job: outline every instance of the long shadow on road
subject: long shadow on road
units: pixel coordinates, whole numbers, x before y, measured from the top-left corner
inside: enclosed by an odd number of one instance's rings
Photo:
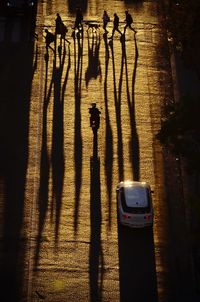
[[[123,180],[124,178],[124,172],[123,153],[123,148],[122,131],[122,127],[121,108],[121,102],[122,86],[123,80],[124,62],[124,58],[122,54],[121,67],[119,82],[118,89],[117,91],[116,72],[115,67],[114,48],[113,41],[110,41],[109,45],[110,45],[112,57],[113,76],[114,88],[114,98],[116,114],[117,132],[118,142],[117,146],[118,156],[118,172],[119,180]]]
[[[75,104],[75,121],[74,130],[75,128],[74,135],[74,149],[75,171],[75,181],[74,179],[75,187],[75,196],[74,217],[74,233],[77,233],[78,224],[79,208],[80,196],[80,192],[82,181],[82,144],[83,146],[81,131],[81,95],[82,81],[83,47],[83,37],[78,33],[77,40],[74,34],[74,82]],[[76,45],[78,45],[78,49],[76,49]]]
[[[135,112],[135,84],[137,67],[138,57],[139,57],[137,45],[136,37],[134,34],[134,39],[135,55],[133,67],[132,84],[132,96],[130,93],[129,83],[128,72],[128,66],[127,62],[126,49],[125,40],[126,39],[122,40],[122,47],[125,61],[126,83],[127,99],[129,110],[130,121],[131,137],[129,145],[130,147],[130,162],[132,163],[133,179],[135,180],[139,180],[140,170],[139,149],[139,141],[136,127]]]
[[[47,142],[47,115],[48,107],[50,100],[53,84],[53,75],[49,86],[49,90],[47,87],[48,79],[48,62],[49,62],[48,58],[49,58],[47,54],[46,55],[46,65],[45,82],[44,93],[43,116],[42,139],[41,155],[40,166],[40,173],[39,190],[38,199],[39,219],[38,234],[36,250],[35,259],[35,266],[37,267],[39,256],[40,243],[46,215],[48,206],[49,179],[50,171],[50,160],[48,155]]]
[[[151,301],[155,302],[158,301],[157,294],[156,269],[155,263],[154,246],[153,233],[152,229],[144,229],[138,230],[130,229],[127,227],[123,227],[119,225],[118,228],[119,257],[119,266],[120,288],[120,302],[144,302]]]
[[[111,126],[109,113],[108,106],[108,95],[107,91],[108,89],[108,85],[107,81],[108,77],[109,56],[109,49],[107,40],[107,36],[108,35],[104,34],[105,52],[105,72],[104,89],[104,93],[105,113],[106,127],[105,144],[106,148],[105,149],[105,168],[106,180],[108,195],[108,218],[109,230],[111,227],[111,214],[112,210],[111,205],[112,207],[112,184],[113,164],[113,135]]]
[[[60,53],[59,56],[60,63],[58,67],[55,67],[54,72],[54,95],[53,118],[53,122],[52,145],[52,168],[53,190],[52,203],[53,209],[55,206],[55,241],[57,242],[59,233],[60,215],[62,203],[62,198],[64,178],[65,165],[64,152],[64,125],[63,121],[64,117],[64,94],[66,86],[70,65],[70,57],[69,58],[68,67],[63,85],[62,82],[63,71],[66,55],[66,46],[64,42],[61,49],[59,45],[59,48],[61,53],[63,48],[63,54]],[[68,55],[70,56],[70,51]]]
[[[90,302],[100,302],[102,299],[103,277],[104,266],[103,259],[103,255],[101,243],[101,222],[102,218],[101,211],[101,200],[100,177],[100,161],[98,157],[98,153],[97,148],[98,148],[97,137],[97,133],[95,133],[93,141],[93,155],[90,160],[90,173],[91,177],[90,182],[90,224],[91,232],[90,239],[89,262],[89,267],[90,289]]]

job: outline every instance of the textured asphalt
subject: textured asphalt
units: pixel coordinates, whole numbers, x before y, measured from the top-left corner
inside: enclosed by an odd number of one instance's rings
[[[134,17],[134,25],[137,31],[136,37],[129,28],[123,41],[117,32],[112,43],[103,34],[102,27],[97,33],[87,32],[87,28],[84,24],[84,39],[72,35],[75,7],[71,1],[44,1],[38,3],[36,26],[40,41],[30,42],[26,41],[28,27],[23,27],[22,42],[12,43],[12,26],[8,25],[7,41],[1,44],[1,65],[4,71],[1,75],[1,138],[2,142],[1,159],[1,282],[4,301],[83,301],[121,301],[126,302],[167,301],[191,301],[191,274],[185,237],[187,233],[184,216],[182,185],[179,166],[176,160],[164,152],[154,137],[160,127],[162,111],[165,103],[173,97],[172,73],[162,6],[156,1],[147,1],[134,3],[119,1],[99,2],[101,1],[81,1],[85,20],[92,20],[101,24],[102,11],[106,8],[110,15],[115,11],[119,14],[120,20],[124,20],[124,11],[128,8]],[[118,181],[124,179],[147,180],[154,189],[155,222],[153,232],[130,230],[118,227],[117,222],[115,189]],[[71,43],[58,49],[58,39],[55,54],[50,48],[47,56],[43,35],[45,27],[54,32],[55,16],[58,11],[69,28],[67,36]],[[97,105],[101,112],[101,123],[97,138],[93,136],[89,123],[88,108],[93,101],[97,101]],[[15,28],[19,21],[17,17],[13,22]],[[112,29],[112,22],[108,26],[110,36]],[[124,22],[119,26],[123,30]]]

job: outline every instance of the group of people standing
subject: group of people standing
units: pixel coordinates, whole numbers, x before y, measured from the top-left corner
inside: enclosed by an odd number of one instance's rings
[[[62,40],[67,41],[70,45],[70,42],[66,37],[68,30],[67,26],[63,23],[62,19],[59,13],[57,13],[55,21],[55,34],[51,33],[48,29],[45,29],[46,37],[45,35],[46,48],[48,52],[48,48],[52,48],[53,51],[53,48],[49,45],[56,40],[56,36],[60,34],[60,43],[62,43]],[[120,23],[118,15],[115,12],[114,14],[112,34],[110,38],[108,39],[113,39],[113,37],[116,30],[118,33],[119,31],[120,35],[126,34],[125,33],[128,26],[135,34],[137,32],[136,31],[132,25],[133,23],[133,19],[130,13],[126,9],[125,14],[126,17],[124,21],[125,21],[124,32],[122,33],[119,28],[119,23]],[[76,12],[76,16],[74,25],[73,30],[83,31],[83,16],[82,12],[80,8],[77,8]],[[110,18],[106,10],[104,10],[102,20],[103,18],[103,28],[106,34],[108,33],[107,26],[110,21]]]

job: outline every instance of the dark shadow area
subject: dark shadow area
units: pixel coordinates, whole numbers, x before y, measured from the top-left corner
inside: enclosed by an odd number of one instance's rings
[[[30,98],[33,75],[37,62],[33,62],[34,52],[33,43],[26,41],[26,43],[12,43],[6,36],[7,32],[5,28],[5,42],[0,44],[0,139],[1,143],[0,154],[0,176],[1,198],[1,203],[3,218],[1,222],[2,236],[0,244],[1,251],[0,268],[0,298],[2,302],[20,302],[23,285],[25,270],[25,251],[27,242],[22,236],[22,232],[24,225],[24,206],[26,177],[28,161],[28,145],[29,123]],[[35,28],[35,15],[32,21]],[[28,34],[26,27],[22,29]],[[27,18],[27,24],[30,22]]]
[[[105,47],[105,71],[104,90],[104,94],[105,114],[106,127],[105,140],[105,147],[106,145],[105,152],[105,168],[106,180],[108,195],[108,216],[109,230],[111,226],[111,216],[112,208],[111,209],[112,202],[111,204],[112,198],[112,184],[113,164],[113,135],[111,126],[110,121],[108,106],[108,96],[107,92],[108,88],[108,81],[107,83],[108,77],[109,56],[109,48],[107,38],[107,34],[103,35]]]
[[[132,229],[119,225],[118,228],[119,257],[119,267],[120,289],[120,302],[144,302],[151,301],[155,302],[158,301],[157,293],[157,289],[156,270],[154,248],[153,233],[152,229]]]
[[[85,13],[87,10],[88,4],[88,0],[67,0],[68,4],[69,11],[70,13],[74,13],[76,12],[76,8],[79,7],[80,7],[83,13]]]
[[[80,196],[80,192],[82,181],[82,148],[83,142],[82,144],[81,125],[81,97],[82,79],[82,75],[83,53],[83,36],[82,39],[78,33],[76,36],[74,34],[74,83],[75,105],[75,113],[74,130],[75,128],[74,135],[74,149],[75,171],[75,177],[74,181],[75,185],[75,195],[74,218],[74,233],[77,234],[78,220],[79,208]]]
[[[86,71],[85,74],[86,87],[88,87],[89,81],[92,79],[97,79],[98,76],[100,76],[100,81],[102,76],[101,72],[101,69],[99,57],[100,43],[100,32],[96,33],[92,32],[92,38],[89,37],[89,35],[87,31],[88,47],[88,66]]]
[[[129,143],[130,153],[130,162],[132,163],[133,179],[134,180],[139,180],[140,174],[140,169],[139,148],[139,140],[137,132],[135,117],[135,85],[137,66],[138,60],[139,54],[138,56],[138,51],[136,39],[136,37],[134,34],[134,39],[135,55],[133,65],[132,86],[132,95],[131,95],[129,87],[128,68],[126,52],[125,39],[122,43],[123,51],[125,60],[126,82],[127,100],[129,109],[130,119],[131,138]]]
[[[89,262],[89,270],[90,292],[90,302],[98,302],[102,301],[103,277],[104,268],[103,253],[101,245],[101,222],[102,218],[101,213],[101,199],[100,176],[100,161],[98,157],[98,143],[97,132],[95,132],[93,138],[93,155],[90,160],[90,178],[91,176],[90,183],[90,222],[91,232],[90,239]]]
[[[124,179],[124,172],[123,153],[123,148],[122,131],[122,127],[121,122],[122,124],[121,115],[121,103],[122,85],[123,81],[124,63],[124,59],[123,46],[122,49],[121,68],[119,80],[118,91],[117,89],[116,76],[115,65],[114,52],[114,48],[113,41],[110,41],[109,44],[111,49],[112,57],[113,74],[114,88],[114,98],[116,114],[117,131],[118,143],[117,148],[118,152],[118,169],[119,167],[118,173],[119,179],[120,181]]]

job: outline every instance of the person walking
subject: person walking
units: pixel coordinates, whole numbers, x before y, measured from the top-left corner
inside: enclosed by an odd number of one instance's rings
[[[128,11],[128,10],[125,11],[126,19],[125,20],[126,24],[124,28],[124,35],[127,28],[128,27],[133,31],[136,33],[137,31],[131,26],[133,22],[133,19],[131,15]]]
[[[57,16],[55,20],[56,25],[55,29],[55,33],[56,35],[61,34],[62,23],[63,25],[62,19],[59,13],[57,13]]]
[[[113,38],[115,31],[119,32],[122,36],[122,33],[119,29],[119,18],[117,14],[115,13],[114,13],[113,28],[112,34],[110,38],[109,36],[109,39],[113,39]]]
[[[107,32],[108,34],[107,28],[106,30],[107,25],[110,20],[110,16],[109,18],[107,11],[104,10],[103,17],[102,16],[103,22],[103,28],[106,34]]]

